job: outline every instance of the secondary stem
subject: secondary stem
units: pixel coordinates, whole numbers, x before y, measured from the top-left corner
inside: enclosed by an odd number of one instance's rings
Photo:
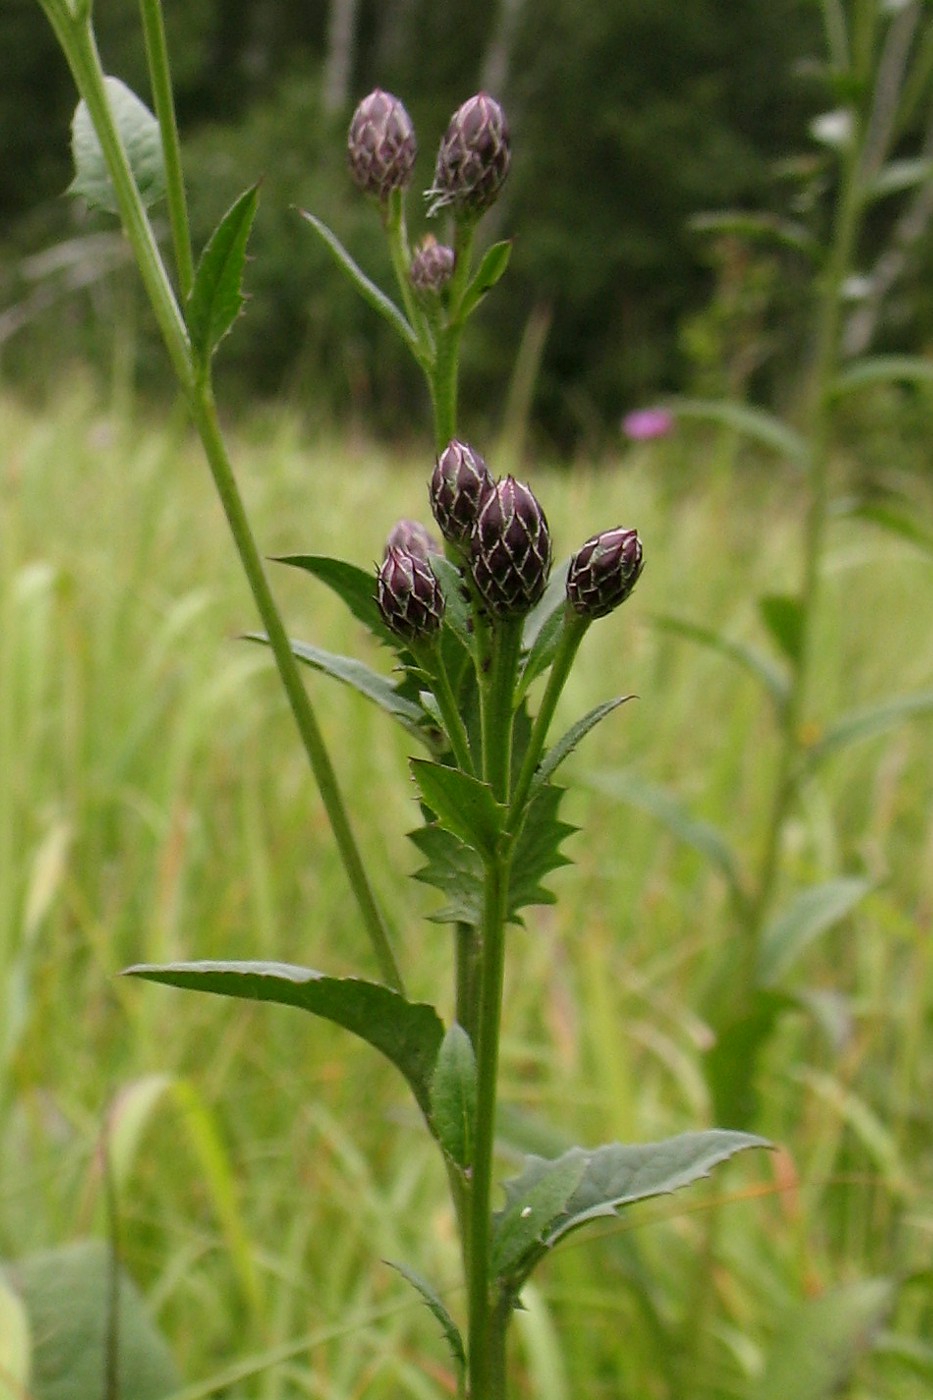
[[[155,111],[161,134],[166,177],[166,196],[180,290],[183,301],[189,297],[194,279],[194,267],[173,92],[161,0],[140,0],[140,4]]]

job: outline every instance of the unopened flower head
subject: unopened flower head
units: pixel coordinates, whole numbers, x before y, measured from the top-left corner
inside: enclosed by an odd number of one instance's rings
[[[400,519],[392,528],[386,540],[384,558],[394,548],[407,552],[427,561],[431,554],[437,554],[441,552],[438,542],[421,522],[408,519]]]
[[[544,592],[551,564],[551,545],[548,525],[542,509],[530,488],[509,476],[496,484],[486,495],[470,540],[470,571],[477,590],[492,614],[501,618],[520,616],[531,609]]]
[[[359,103],[352,118],[348,134],[348,159],[352,178],[360,189],[386,202],[392,190],[405,188],[410,180],[417,153],[417,146],[413,124],[402,102],[389,93],[377,88]]]
[[[413,255],[409,273],[410,280],[415,289],[423,293],[438,294],[449,281],[453,273],[455,264],[455,254],[453,248],[440,243],[430,234],[425,236]]]
[[[430,215],[449,207],[457,218],[469,218],[479,216],[494,203],[510,167],[511,151],[508,122],[500,105],[485,92],[480,92],[461,105],[452,117],[438,152],[433,186],[427,193]]]
[[[376,599],[383,619],[394,634],[406,641],[426,640],[435,634],[443,621],[445,601],[440,585],[427,559],[404,549],[393,546],[389,549],[377,575]]]
[[[570,560],[566,588],[568,601],[579,615],[591,619],[605,616],[625,600],[632,591],[643,568],[643,550],[637,531],[619,526],[589,538]]]
[[[468,543],[485,497],[494,487],[493,479],[482,456],[467,443],[453,439],[437,460],[431,480],[429,492],[432,511],[444,538],[453,544],[464,546]]]

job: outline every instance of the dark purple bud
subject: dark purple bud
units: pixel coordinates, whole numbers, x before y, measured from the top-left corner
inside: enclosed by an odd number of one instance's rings
[[[495,486],[483,457],[468,444],[455,439],[451,441],[437,460],[429,488],[430,502],[435,519],[445,539],[454,544],[464,546],[469,541],[484,498]]]
[[[478,216],[494,203],[508,172],[511,158],[510,135],[507,121],[501,106],[485,92],[480,92],[462,105],[454,114],[439,148],[433,185],[427,192],[430,215],[449,207],[456,217]]]
[[[409,274],[412,285],[420,292],[431,294],[438,294],[452,277],[455,263],[455,254],[453,248],[439,243],[432,235],[426,235],[413,256]]]
[[[568,600],[577,613],[589,620],[605,616],[625,600],[632,591],[643,568],[642,545],[636,530],[616,527],[589,538],[570,560],[566,587]]]
[[[551,546],[548,525],[542,509],[530,489],[509,476],[487,493],[471,538],[470,569],[477,590],[492,613],[501,618],[518,616],[530,610],[544,592],[551,564]]]
[[[417,146],[413,124],[403,104],[391,94],[377,88],[359,103],[352,118],[348,134],[348,159],[352,178],[360,189],[385,201],[393,190],[405,188],[409,182],[417,153]]]
[[[391,547],[378,571],[376,598],[383,619],[396,636],[409,641],[430,638],[440,627],[444,616],[445,602],[440,585],[427,560],[397,547]]]
[[[426,562],[431,554],[437,554],[441,552],[440,546],[424,525],[417,521],[402,518],[394,525],[387,538],[384,551],[384,559],[393,548],[412,554]]]

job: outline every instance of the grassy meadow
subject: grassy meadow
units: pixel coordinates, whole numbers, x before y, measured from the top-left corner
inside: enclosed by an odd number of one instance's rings
[[[450,1366],[435,1321],[385,1259],[402,1261],[441,1286],[452,1312],[461,1313],[456,1243],[439,1163],[394,1071],[337,1028],[282,1008],[247,1006],[120,979],[126,964],[186,957],[271,957],[341,974],[377,975],[266,651],[239,638],[257,624],[204,465],[181,420],[157,427],[76,390],[42,412],[0,398],[0,1113],[0,1256],[6,1259],[108,1229],[100,1139],[107,1119],[121,1252],[186,1379],[177,1400],[345,1400],[451,1396]],[[872,893],[801,958],[795,982],[823,1007],[822,1028],[802,1014],[786,1017],[763,1065],[760,1130],[780,1145],[776,1154],[745,1154],[711,1181],[583,1232],[539,1272],[514,1327],[515,1395],[533,1400],[763,1400],[767,1358],[814,1300],[879,1279],[902,1284],[844,1389],[855,1400],[921,1400],[933,1387],[933,779],[931,719],[921,717],[840,751],[805,791],[781,853],[787,890],[843,874],[868,874]],[[646,573],[624,611],[592,627],[562,701],[557,728],[617,692],[639,696],[598,727],[567,764],[574,864],[552,877],[557,899],[511,933],[503,1055],[503,1177],[510,1149],[559,1151],[566,1142],[641,1141],[711,1125],[701,1063],[708,982],[734,934],[721,877],[662,823],[613,797],[608,779],[622,771],[670,788],[695,816],[718,826],[750,861],[759,850],[774,759],[774,729],[759,686],[724,657],[652,625],[655,614],[675,613],[764,645],[754,599],[796,586],[801,507],[794,477],[774,462],[748,462],[712,437],[644,446],[571,472],[526,471],[548,513],[557,558],[606,525],[637,525],[645,543]],[[396,517],[425,514],[429,455],[399,457],[362,441],[308,441],[295,417],[259,415],[238,430],[234,455],[264,553],[334,553],[368,568]],[[832,525],[809,724],[933,684],[933,579],[930,553],[867,522],[841,517]],[[409,992],[451,1013],[449,932],[427,920],[436,896],[405,877],[418,863],[404,833],[417,824],[404,735],[356,695],[309,671],[310,687],[379,890],[397,929]],[[293,635],[386,664],[331,594],[302,574],[270,566]],[[907,483],[928,513],[930,483]]]

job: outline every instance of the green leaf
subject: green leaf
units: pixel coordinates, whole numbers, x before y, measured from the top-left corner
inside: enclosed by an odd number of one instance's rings
[[[389,987],[355,978],[334,978],[304,967],[273,962],[231,961],[194,961],[159,965],[139,964],[125,970],[127,974],[167,985],[241,999],[294,1006],[336,1023],[369,1043],[393,1063],[405,1077],[426,1117],[430,1111],[430,1083],[444,1029],[433,1005],[413,1003]]]
[[[496,851],[501,833],[505,808],[497,803],[490,786],[457,769],[421,759],[412,759],[410,765],[425,804],[435,814],[439,824],[484,857],[492,858]]]
[[[904,158],[891,161],[884,165],[864,191],[868,200],[875,200],[912,189],[933,179],[933,160],[921,158]]]
[[[769,658],[750,645],[732,639],[715,629],[670,614],[661,614],[652,616],[651,622],[660,629],[683,637],[712,650],[739,664],[762,684],[779,710],[786,704],[789,687],[787,677]]]
[[[726,210],[700,213],[690,218],[689,227],[698,232],[720,235],[736,235],[751,241],[776,243],[803,254],[815,262],[820,260],[822,251],[819,243],[804,225],[769,214],[750,211]]]
[[[702,855],[721,871],[736,894],[742,893],[741,875],[735,854],[723,835],[713,824],[693,817],[679,800],[667,789],[639,778],[630,771],[588,774],[586,781],[589,786],[640,810],[648,812],[663,824],[672,835]]]
[[[440,1323],[448,1344],[461,1381],[466,1371],[466,1353],[460,1332],[445,1305],[434,1288],[420,1275],[406,1266],[394,1261],[385,1261],[398,1273],[419,1293],[434,1317]]]
[[[566,603],[566,583],[570,562],[569,557],[553,568],[544,593],[538,602],[527,616],[522,631],[522,644],[526,652],[530,654],[535,648],[539,632],[549,624],[555,613],[561,614]]]
[[[275,561],[300,569],[319,579],[341,599],[356,619],[360,622],[379,640],[395,649],[399,649],[399,641],[383,621],[376,600],[376,575],[343,560],[323,556],[298,554],[294,555],[275,556]]]
[[[882,733],[907,719],[927,715],[933,712],[933,690],[900,697],[850,713],[838,721],[810,746],[805,756],[805,762],[811,768],[850,744]]]
[[[772,987],[784,977],[803,952],[824,932],[845,918],[872,888],[872,881],[862,877],[844,877],[801,891],[787,908],[773,919],[763,931],[759,954],[757,975],[760,986]]]
[[[773,1343],[763,1372],[748,1394],[748,1400],[830,1400],[847,1389],[860,1358],[871,1349],[892,1312],[897,1296],[896,1280],[881,1277],[847,1283],[816,1298],[808,1299],[791,1309]]]
[[[834,386],[834,393],[838,397],[873,384],[897,382],[912,383],[933,383],[933,358],[889,354],[856,360],[837,376]]]
[[[420,349],[417,335],[401,311],[362,270],[328,227],[308,211],[300,210],[301,215],[320,237],[336,263],[348,277],[364,300],[389,322],[417,359],[420,359]]]
[[[331,653],[307,643],[291,639],[290,647],[293,654],[305,664],[348,685],[365,697],[378,705],[424,742],[428,742],[424,728],[426,717],[421,707],[401,694],[397,685],[356,659]],[[246,633],[244,639],[269,645],[268,638],[262,633]]]
[[[667,404],[677,417],[717,423],[730,428],[738,434],[749,438],[801,468],[806,467],[809,461],[809,447],[805,439],[774,415],[746,405],[722,400],[697,400],[675,399]]]
[[[520,674],[515,697],[516,704],[521,703],[533,681],[551,666],[566,624],[566,579],[567,565],[559,571],[557,579],[552,576],[545,594],[526,621],[523,633],[523,643],[528,650]]]
[[[508,902],[508,917],[515,921],[520,910],[526,906],[555,903],[555,896],[540,883],[551,872],[572,863],[559,849],[564,840],[577,831],[576,827],[559,819],[557,812],[566,790],[548,783],[538,789],[530,801],[511,863]]]
[[[238,198],[224,216],[210,237],[200,257],[186,308],[186,320],[195,356],[203,363],[207,363],[238,317],[245,301],[241,288],[248,240],[258,205],[259,187],[254,184]]]
[[[774,595],[762,596],[758,601],[759,614],[770,635],[786,657],[795,666],[799,664],[803,638],[803,609],[799,599],[789,595]]]
[[[109,106],[135,182],[144,206],[148,208],[164,196],[166,184],[161,134],[156,117],[120,79],[107,76],[104,80]],[[72,155],[76,172],[67,192],[82,197],[90,207],[115,215],[120,215],[119,204],[103,151],[86,104],[82,98],[75,111],[72,123]]]
[[[5,1278],[0,1269],[0,1400],[21,1400],[28,1395],[31,1367],[32,1342],[27,1312],[22,1299]]]
[[[494,1218],[493,1260],[495,1272],[510,1288],[517,1289],[543,1255],[574,1230],[595,1219],[612,1216],[629,1204],[678,1190],[709,1174],[711,1169],[744,1149],[771,1146],[764,1138],[744,1133],[714,1130],[683,1135],[655,1143],[640,1145],[611,1144],[589,1151],[576,1147],[553,1160],[528,1155],[521,1175],[505,1183],[506,1205]]]
[[[613,698],[595,707],[574,724],[545,754],[534,775],[531,788],[532,793],[548,780],[584,737],[604,718],[629,700],[633,699],[632,694]]]
[[[472,627],[469,603],[464,595],[463,586],[460,570],[450,561],[441,555],[431,556],[431,568],[439,582],[445,599],[444,627],[452,632],[469,654],[472,650]]]
[[[436,913],[428,916],[433,923],[464,923],[477,928],[482,918],[484,882],[482,861],[476,852],[436,823],[431,823],[409,833],[409,838],[428,863],[415,872],[413,878],[441,891],[450,902]]]
[[[475,309],[478,304],[502,277],[508,266],[512,249],[511,241],[501,241],[490,246],[483,255],[476,272],[464,293],[459,310],[459,319],[466,319]]]
[[[440,1047],[431,1085],[431,1123],[439,1143],[444,1151],[458,1167],[465,1170],[472,1166],[476,1096],[476,1058],[470,1037],[459,1024],[455,1023],[448,1030]]]
[[[26,1305],[33,1341],[32,1376],[29,1391],[30,1400],[85,1400],[101,1396],[111,1338],[116,1336],[117,1368],[115,1395],[140,1400],[165,1400],[179,1389],[182,1382],[165,1342],[153,1326],[145,1304],[133,1282],[113,1260],[107,1246],[99,1241],[83,1241],[30,1255],[6,1267],[7,1277]],[[113,1269],[118,1270],[114,1286]]]

